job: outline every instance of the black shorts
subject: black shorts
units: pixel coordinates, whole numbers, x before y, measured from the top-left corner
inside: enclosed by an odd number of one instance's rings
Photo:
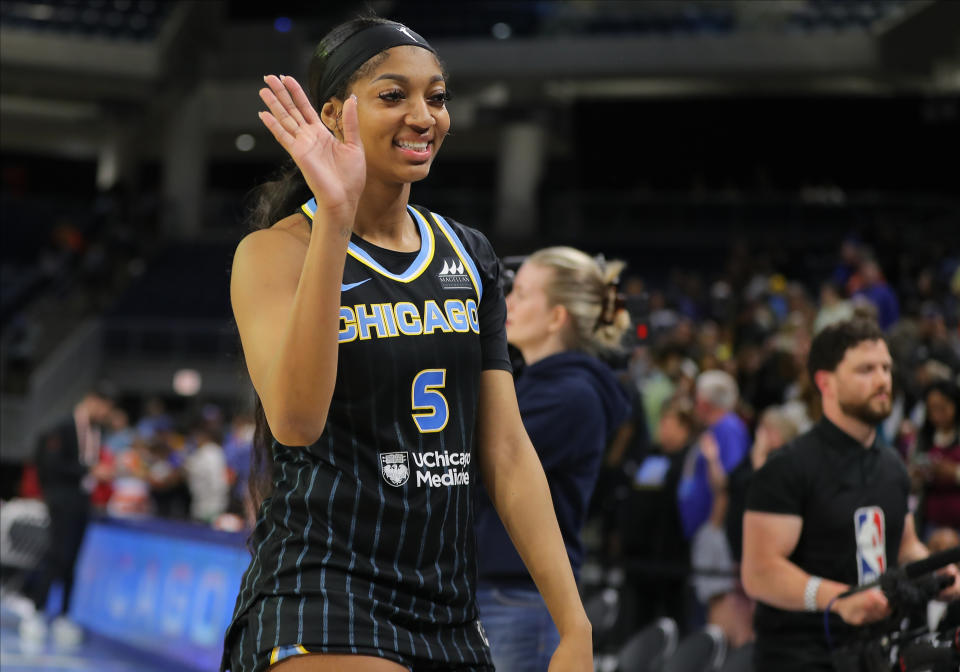
[[[406,655],[393,651],[361,646],[337,645],[316,645],[296,643],[276,647],[271,650],[258,651],[254,637],[247,636],[251,626],[256,627],[249,621],[253,613],[248,613],[245,623],[238,627],[231,640],[229,650],[225,651],[223,657],[224,669],[230,672],[263,672],[272,665],[293,656],[317,653],[351,654],[377,657],[399,663],[412,672],[494,672],[493,665],[460,663],[414,659]]]

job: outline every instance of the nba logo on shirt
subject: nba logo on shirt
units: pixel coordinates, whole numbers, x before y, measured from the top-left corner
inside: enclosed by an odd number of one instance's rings
[[[857,508],[854,517],[857,547],[857,556],[859,585],[874,581],[887,569],[885,539],[885,522],[883,509],[872,506]]]

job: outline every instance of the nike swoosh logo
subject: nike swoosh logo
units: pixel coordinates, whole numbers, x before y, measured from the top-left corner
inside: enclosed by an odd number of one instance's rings
[[[363,284],[372,278],[367,278],[356,283],[346,284],[341,284],[341,292],[345,292],[358,286]]]

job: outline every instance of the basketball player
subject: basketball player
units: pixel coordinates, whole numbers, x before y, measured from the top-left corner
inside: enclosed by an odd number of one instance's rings
[[[876,622],[890,614],[887,598],[876,587],[839,599],[851,586],[872,582],[891,567],[927,557],[928,551],[918,538],[907,505],[909,482],[902,459],[878,437],[876,427],[891,411],[892,361],[880,328],[867,320],[851,320],[828,326],[812,340],[807,369],[822,397],[824,417],[815,427],[774,453],[750,481],[743,524],[742,582],[747,592],[759,602],[755,614],[756,643],[754,667],[755,671],[832,670],[830,648],[848,644],[855,626]],[[956,582],[940,596],[952,600],[960,596],[960,584]],[[824,612],[829,611],[830,643],[825,637]],[[946,571],[957,576],[955,566]]]
[[[450,126],[445,74],[430,44],[406,26],[380,19],[357,19],[336,27],[320,43],[312,61],[308,96],[292,77],[269,75],[260,94],[269,109],[260,118],[297,165],[262,193],[259,217],[266,223],[239,243],[234,262],[230,294],[247,364],[270,434],[263,476],[270,479],[250,541],[253,553],[226,636],[222,667],[237,672],[359,671],[492,670],[488,646],[475,606],[476,561],[470,488],[480,476],[542,594],[561,635],[552,670],[586,672],[592,671],[591,636],[540,465],[520,420],[504,335],[504,306],[495,255],[483,235],[408,201],[411,183],[425,178]]]

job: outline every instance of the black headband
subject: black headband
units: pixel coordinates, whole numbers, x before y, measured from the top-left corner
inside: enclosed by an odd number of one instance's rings
[[[324,73],[318,87],[319,95],[316,103],[321,106],[334,95],[339,87],[360,67],[372,57],[392,47],[406,45],[421,47],[435,53],[435,49],[429,45],[425,39],[403,24],[391,23],[377,24],[359,31],[345,40],[329,54]]]

